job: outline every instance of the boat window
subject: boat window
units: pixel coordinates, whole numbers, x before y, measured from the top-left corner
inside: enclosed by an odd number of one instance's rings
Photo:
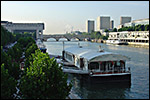
[[[83,58],[80,58],[80,67],[83,68],[84,67],[84,63]]]
[[[125,70],[125,62],[121,60],[120,63],[121,69]]]
[[[113,62],[109,61],[108,63],[107,61],[108,66],[108,70],[111,71],[112,71]]]
[[[120,66],[120,62],[118,60],[117,62],[117,66]]]
[[[89,66],[89,68],[90,70],[95,69],[99,69],[99,63],[97,62],[91,62]]]
[[[106,62],[105,61],[101,63],[100,68],[101,71],[105,71],[106,69]]]
[[[79,59],[77,57],[77,65],[79,65]]]
[[[66,53],[66,58],[71,61],[72,61],[72,56],[70,54]]]
[[[122,69],[120,62],[121,61],[115,61],[114,66],[114,72],[120,72]]]

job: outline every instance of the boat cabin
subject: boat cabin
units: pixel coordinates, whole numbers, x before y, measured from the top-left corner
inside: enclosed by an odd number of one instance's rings
[[[66,48],[63,52],[63,58],[70,63],[74,64],[77,68],[82,69],[80,70],[91,71],[105,73],[117,73],[124,72],[128,71],[126,69],[125,62],[130,59],[129,58],[125,56],[115,53],[103,51],[99,51],[90,49],[75,47],[70,47],[72,48]]]

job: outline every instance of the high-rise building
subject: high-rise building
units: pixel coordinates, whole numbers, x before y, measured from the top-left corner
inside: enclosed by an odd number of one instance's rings
[[[108,16],[99,16],[97,19],[97,31],[103,30],[106,29],[110,29],[110,17]]]
[[[89,33],[94,32],[94,21],[92,20],[87,20],[86,23],[86,32]]]
[[[114,27],[114,21],[112,19],[110,22],[110,29],[113,29]]]
[[[131,17],[120,17],[120,25],[122,25],[126,23],[131,22]]]

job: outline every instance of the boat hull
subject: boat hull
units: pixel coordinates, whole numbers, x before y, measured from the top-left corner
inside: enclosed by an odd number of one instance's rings
[[[110,82],[113,83],[111,82],[115,83],[113,82],[118,83],[129,83],[130,85],[131,81],[131,74],[127,74],[117,75],[110,75],[96,76],[91,76],[87,74],[83,74],[85,75],[80,75],[82,76],[82,80],[87,81],[85,82],[96,83],[108,83]]]

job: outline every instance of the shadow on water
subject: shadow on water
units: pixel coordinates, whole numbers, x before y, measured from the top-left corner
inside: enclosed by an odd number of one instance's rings
[[[127,83],[110,83],[112,82],[108,83],[88,83],[85,81],[81,80],[81,78],[79,76],[73,75],[74,79],[73,77],[73,90],[77,92],[75,93],[78,94],[81,98],[86,99],[125,99],[127,95],[127,94],[130,90],[131,84]]]

